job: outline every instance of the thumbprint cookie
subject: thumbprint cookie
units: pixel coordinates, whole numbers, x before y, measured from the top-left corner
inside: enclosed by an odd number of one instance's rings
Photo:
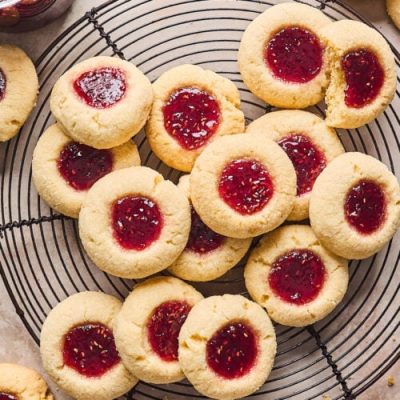
[[[258,134],[239,134],[220,138],[209,145],[197,159],[190,177],[190,196],[194,208],[204,223],[217,233],[234,238],[247,238],[257,236],[272,230],[279,226],[290,214],[294,206],[296,195],[296,174],[290,159],[278,144]]]
[[[326,48],[321,38],[321,29],[330,24],[331,20],[319,10],[313,7],[292,2],[280,4],[269,8],[250,23],[243,36],[240,45],[238,58],[240,71],[244,82],[253,94],[273,106],[284,108],[304,108],[318,103],[323,99],[324,91],[328,84],[328,61]]]
[[[83,292],[71,296],[60,303],[49,313],[42,327],[40,349],[43,365],[49,375],[63,390],[76,399],[89,400],[94,399],[111,400],[120,396],[127,392],[137,383],[137,379],[124,367],[116,347],[113,331],[113,322],[122,305],[118,299],[102,293],[94,292]]]
[[[356,128],[368,123],[377,117],[393,99],[396,89],[397,77],[394,57],[389,45],[378,31],[358,21],[346,20],[341,20],[324,27],[321,32],[330,53],[330,83],[326,93],[325,101],[327,105],[326,122],[329,126],[340,128]]]
[[[191,228],[188,241],[184,250],[175,262],[168,269],[170,273],[182,279],[193,281],[210,281],[218,278],[236,265],[245,255],[251,244],[252,239],[239,239],[229,238],[215,232],[206,225],[203,222],[193,207],[191,205]],[[181,177],[178,186],[190,198],[189,192],[190,180],[189,174]]]
[[[36,71],[32,62],[25,52],[19,48],[11,45],[0,45],[0,138],[0,142],[7,141],[16,135],[29,116],[36,103],[39,85]]]
[[[100,269],[113,275],[125,278],[143,278],[167,268],[174,262],[184,249],[189,236],[190,226],[190,208],[188,200],[184,193],[171,182],[166,180],[157,172],[147,167],[132,167],[114,171],[97,181],[88,192],[83,202],[79,218],[79,230],[82,243],[89,256]]]
[[[400,221],[400,189],[397,179],[384,164],[372,157],[361,153],[349,152],[338,157],[329,164],[316,180],[310,201],[310,219],[311,225],[320,242],[328,249],[340,256],[350,259],[361,259],[366,258],[381,250],[397,231]]]
[[[239,295],[223,295],[210,297],[197,303],[192,309],[181,329],[179,337],[179,360],[183,371],[187,378],[200,393],[211,398],[223,400],[240,399],[251,394],[261,387],[269,375],[274,362],[276,350],[276,338],[273,326],[266,312],[257,304]]]
[[[140,131],[148,117],[153,99],[151,83],[144,74],[131,63],[116,58],[100,56],[88,59],[76,65],[59,78],[53,89],[50,100],[50,108],[57,120],[73,140],[98,149],[105,149],[118,146],[126,142]]]
[[[283,110],[269,113],[252,122],[247,129],[247,133],[258,133],[278,143],[281,148],[286,152],[292,162],[296,172],[297,178],[297,195],[294,207],[287,220],[298,221],[308,218],[309,200],[315,180],[330,161],[345,151],[334,129],[327,126],[324,120],[309,112],[297,110]]]
[[[181,327],[185,321],[192,307],[204,297],[192,287],[180,280],[172,277],[156,277],[137,285],[125,301],[115,321],[115,335],[117,348],[126,367],[139,379],[146,382],[160,384],[170,383],[182,380],[184,376],[178,363],[178,338]]]
[[[170,167],[187,172],[191,171],[196,158],[207,145],[219,136],[243,132],[245,122],[243,113],[240,109],[240,97],[239,92],[233,82],[213,72],[194,65],[181,65],[170,70],[161,75],[153,84],[154,96],[155,97],[149,120],[146,126],[146,132],[151,148],[160,159]]]
[[[67,136],[58,124],[48,128],[40,138],[33,153],[32,170],[32,177],[37,190],[40,195],[50,207],[63,214],[77,219],[83,201],[88,191],[98,179],[115,170],[140,165],[140,158],[136,145],[131,141],[114,148],[100,150],[74,141]]]
[[[347,260],[341,258],[326,250],[320,243],[310,227],[303,225],[289,225],[280,228],[265,236],[250,256],[245,269],[245,282],[250,295],[257,303],[266,308],[269,316],[278,323],[295,327],[302,327],[316,322],[327,316],[342,300],[346,292],[349,278],[348,273]]]
[[[19,365],[4,363],[0,364],[0,400],[53,400],[54,398],[43,378],[35,371]]]

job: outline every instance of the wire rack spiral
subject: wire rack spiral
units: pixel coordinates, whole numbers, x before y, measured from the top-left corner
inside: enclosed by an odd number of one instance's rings
[[[56,79],[74,64],[89,57],[102,54],[125,58],[135,64],[152,80],[171,67],[185,63],[193,63],[213,70],[233,80],[241,91],[243,111],[249,121],[271,109],[251,95],[241,80],[236,65],[238,45],[243,31],[251,20],[268,7],[282,1],[224,0],[110,0],[87,13],[56,39],[36,62],[41,84],[41,94],[36,110],[18,137],[0,148],[0,164],[1,178],[0,272],[17,312],[34,340],[38,343],[41,326],[50,309],[67,296],[79,291],[99,290],[124,298],[134,283],[111,277],[98,270],[85,255],[79,240],[76,222],[52,212],[39,198],[32,184],[31,173],[31,156],[38,138],[53,121],[49,108],[49,96]],[[350,268],[351,276],[349,290],[344,300],[328,318],[306,329],[294,329],[277,326],[278,353],[274,369],[268,381],[253,397],[259,399],[314,399],[328,393],[333,399],[355,399],[385,373],[400,357],[400,344],[394,340],[400,331],[400,286],[398,281],[400,241],[397,235],[378,255],[363,261],[352,262]],[[400,95],[398,91],[392,104],[375,122],[356,130],[338,132],[346,149],[370,154],[383,161],[396,175],[400,177],[400,144],[396,132],[400,131]],[[184,380],[176,384],[158,386],[141,383],[127,396],[132,399],[174,399],[203,398]],[[244,292],[241,265],[216,282],[197,285],[204,294]],[[347,18],[365,21],[349,7],[339,1],[297,0],[319,8],[333,20]],[[158,170],[175,182],[180,174],[162,164],[150,150],[142,133],[134,138],[139,147],[143,163]],[[323,106],[314,108],[315,112],[323,114]],[[399,53],[393,49],[399,67]]]

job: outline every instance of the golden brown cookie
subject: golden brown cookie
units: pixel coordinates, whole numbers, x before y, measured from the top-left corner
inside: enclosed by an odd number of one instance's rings
[[[284,108],[304,108],[318,103],[323,99],[324,91],[328,84],[328,63],[327,52],[321,38],[321,29],[330,24],[331,20],[316,8],[303,4],[292,2],[272,6],[252,21],[245,31],[240,44],[238,59],[240,70],[243,80],[252,93],[266,102],[274,106]]]
[[[183,250],[188,239],[190,228],[190,208],[186,195],[171,182],[164,179],[158,172],[146,167],[132,167],[114,171],[97,181],[89,191],[83,202],[79,218],[79,231],[83,246],[94,263],[104,271],[117,276],[127,278],[143,278],[158,272],[170,266]]]
[[[36,103],[39,85],[36,71],[32,62],[25,52],[16,46],[8,45],[0,45],[0,138],[0,142],[9,140],[16,135],[29,116]]]
[[[377,117],[393,99],[395,93],[397,81],[397,76],[394,56],[388,43],[378,31],[361,22],[349,20],[340,20],[325,27],[320,31],[324,41],[329,48],[330,68],[330,83],[326,93],[325,101],[327,105],[326,116],[326,123],[330,126],[338,128],[356,128],[368,123]]]
[[[112,57],[98,56],[81,62],[73,67],[58,79],[53,89],[50,100],[51,111],[70,137],[76,141],[98,149],[105,149],[118,146],[126,142],[140,131],[148,117],[153,99],[151,83],[145,75],[131,63]]]
[[[157,277],[148,280],[136,286],[126,300],[115,321],[115,335],[117,348],[126,367],[131,371],[133,375],[146,382],[160,384],[170,383],[182,380],[184,376],[178,363],[178,338],[180,329],[192,307],[204,297],[191,286],[178,279],[171,277]]]
[[[198,66],[185,64],[171,69],[161,75],[153,84],[154,100],[151,113],[146,128],[146,132],[151,148],[162,161],[171,167],[179,170],[188,172],[192,169],[195,159],[208,144],[220,136],[244,132],[244,116],[240,108],[240,94],[234,83],[210,70],[205,70]]]
[[[273,366],[276,350],[276,339],[273,326],[267,314],[260,306],[241,296],[235,295],[225,295],[223,296],[212,296],[201,301],[193,307],[181,329],[179,337],[179,360],[183,371],[188,379],[199,392],[211,398],[225,400],[240,399],[253,393],[265,382]]]
[[[398,181],[385,165],[373,157],[358,152],[348,152],[338,157],[329,164],[316,180],[310,201],[310,220],[312,228],[322,245],[334,253],[349,259],[362,259],[370,256],[382,249],[395,233],[399,227],[400,221],[400,189]]]
[[[54,400],[53,396],[50,392],[46,383],[40,375],[35,371],[19,365],[14,364],[2,363],[0,366],[0,398],[3,400]]]
[[[246,286],[251,296],[257,303],[266,308],[269,316],[278,323],[289,326],[300,327],[312,324],[326,317],[342,300],[346,292],[349,278],[347,264],[347,260],[341,258],[326,250],[320,243],[310,227],[303,225],[289,225],[277,229],[263,238],[257,247],[251,254],[245,268],[245,280]]]
[[[49,313],[42,327],[40,348],[43,365],[47,372],[58,385],[75,399],[90,400],[95,398],[102,400],[111,400],[122,395],[127,392],[137,383],[137,379],[125,368],[116,349],[113,331],[113,320],[123,304],[117,299],[104,293],[93,292],[83,292],[71,296],[60,303]]]
[[[386,5],[387,11],[393,22],[396,26],[398,28],[400,28],[400,1],[398,0],[386,0]]]
[[[204,223],[217,233],[230,237],[243,239],[256,236],[274,229],[284,221],[293,209],[296,193],[296,173],[290,160],[284,151],[274,141],[265,139],[264,135],[250,134],[239,134],[220,138],[209,145],[197,159],[190,177],[190,193],[192,204]]]

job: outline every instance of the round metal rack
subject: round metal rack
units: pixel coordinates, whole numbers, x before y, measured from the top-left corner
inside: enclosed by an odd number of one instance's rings
[[[49,96],[56,79],[74,64],[89,57],[101,54],[124,58],[134,63],[152,80],[171,67],[185,63],[193,63],[213,70],[233,80],[241,91],[243,111],[249,121],[272,109],[253,96],[243,84],[237,69],[237,49],[244,29],[261,11],[282,1],[226,0],[110,0],[87,13],[57,38],[44,52],[36,64],[41,84],[41,94],[34,113],[17,138],[0,147],[0,197],[1,201],[0,250],[1,275],[18,314],[34,340],[38,343],[42,324],[50,309],[67,296],[82,290],[99,290],[124,298],[134,283],[112,277],[101,272],[89,261],[80,244],[76,222],[54,213],[39,198],[32,184],[31,169],[32,153],[38,138],[53,121],[49,108]],[[328,318],[306,329],[294,329],[277,326],[278,352],[274,369],[268,381],[253,397],[259,399],[316,399],[327,393],[333,399],[355,399],[382,376],[400,357],[400,345],[396,338],[400,332],[399,254],[400,242],[398,234],[380,253],[369,259],[350,263],[351,278],[348,292],[344,300]],[[374,156],[386,163],[396,175],[400,177],[400,143],[396,132],[400,132],[400,95],[397,90],[395,100],[378,119],[367,126],[351,131],[338,131],[347,151],[360,151]],[[133,399],[174,399],[203,398],[184,380],[175,384],[158,386],[140,382],[128,396]],[[221,293],[245,293],[240,265],[217,282],[196,285],[205,295]],[[346,18],[366,21],[348,6],[339,1],[297,0],[319,8],[333,20]],[[175,182],[180,174],[163,165],[150,150],[141,132],[134,140],[139,146],[143,163],[158,170]],[[321,104],[313,110],[322,115],[324,108]],[[393,48],[398,66],[400,61],[399,53]]]

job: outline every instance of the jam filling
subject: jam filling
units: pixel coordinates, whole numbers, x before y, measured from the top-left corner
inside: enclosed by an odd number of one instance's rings
[[[63,352],[63,356],[64,364],[81,374],[87,377],[100,377],[120,362],[120,358],[116,348],[113,334],[111,330],[103,324],[95,323],[88,323],[76,327],[70,330],[66,335],[64,339]]]
[[[6,87],[7,83],[6,82],[6,77],[3,71],[0,68],[0,101],[4,99],[6,92]]]
[[[22,16],[27,17],[39,14],[47,9],[53,4],[57,1],[55,0],[20,0],[18,4],[14,6],[19,9]]]
[[[324,284],[326,275],[325,267],[319,256],[310,250],[302,249],[296,249],[286,253],[275,260],[268,278],[269,285],[274,293],[283,300],[292,304],[301,305],[311,302],[318,296]]]
[[[209,93],[203,90],[196,88],[182,88],[171,94],[163,108],[164,122],[164,126],[167,132],[186,150],[193,150],[202,147],[218,129],[220,122],[220,108],[216,99]]]
[[[245,322],[238,321],[229,323],[217,331],[209,341],[206,346],[206,357],[209,367],[218,375],[226,379],[233,379],[240,378],[247,374],[255,364],[257,357],[258,349],[257,336],[253,329]]]
[[[114,202],[112,209],[112,226],[114,231],[114,235],[119,244],[124,248],[130,250],[142,250],[148,247],[160,237],[163,224],[163,219],[158,206],[155,202],[148,198],[137,196],[127,196]]]
[[[281,139],[278,143],[280,146],[286,153],[292,162],[296,172],[297,178],[297,196],[300,196],[311,191],[316,179],[326,166],[326,160],[324,155],[312,142],[308,137],[300,134],[294,134]]]
[[[126,82],[124,72],[116,68],[105,67],[83,73],[73,84],[75,90],[78,95],[85,103],[94,108],[103,109],[111,107],[122,99],[126,91]]]
[[[230,162],[224,169],[220,177],[219,184],[219,193],[222,199],[234,210],[243,215],[248,215],[253,214],[262,210],[273,196],[274,189],[272,180],[266,168],[259,162],[255,160],[244,159],[241,159]]]
[[[275,77],[287,82],[294,83],[307,83],[317,76],[321,70],[323,62],[323,48],[318,38],[312,32],[300,27],[293,26],[285,28],[276,33],[267,44],[265,49],[264,56],[265,61]]]
[[[207,225],[206,226],[192,206],[191,209],[191,229],[186,249],[194,252],[199,254],[203,254],[211,252],[222,246],[225,241],[225,237],[211,230]]]
[[[63,178],[67,181],[70,186],[79,191],[88,190],[100,178],[112,171],[113,163],[112,153],[108,150],[98,150],[88,146],[74,142],[71,142],[64,147],[60,154],[58,161],[58,169]]]
[[[345,217],[349,224],[361,234],[371,234],[380,228],[384,222],[386,215],[386,202],[385,193],[379,185],[369,180],[361,180],[351,188],[347,195],[344,207],[345,213]]]
[[[159,305],[154,311],[147,325],[148,335],[148,339],[152,349],[161,359],[168,362],[177,361],[178,359],[178,339],[180,330],[188,315],[191,308],[189,304],[183,301],[168,301]]]
[[[15,396],[11,394],[3,392],[0,392],[0,400],[17,400],[19,399]]]
[[[384,83],[384,71],[378,59],[374,53],[366,49],[359,49],[348,53],[343,57],[341,62],[345,77],[346,84],[345,95],[345,102],[348,107],[360,108],[371,103],[378,95]]]

